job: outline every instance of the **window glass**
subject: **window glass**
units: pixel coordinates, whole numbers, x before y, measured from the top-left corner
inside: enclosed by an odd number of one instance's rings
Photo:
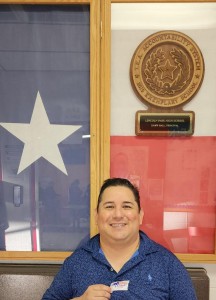
[[[1,162],[0,207],[0,249],[11,251],[73,251],[82,240],[89,235],[89,190],[90,186],[89,169],[90,130],[89,121],[90,102],[89,83],[90,76],[89,63],[89,43],[90,11],[88,5],[0,5],[0,92],[1,96],[0,123],[0,140],[1,144],[0,153]]]
[[[211,254],[215,253],[215,211],[216,187],[215,183],[216,169],[216,86],[214,82],[216,63],[215,57],[216,45],[215,41],[216,29],[216,3],[209,3],[129,3],[125,4],[112,4],[111,11],[112,34],[111,49],[111,176],[126,177],[139,187],[144,214],[144,220],[141,227],[150,237],[177,253],[198,253]],[[195,122],[194,133],[191,137],[182,136],[178,137],[142,136],[135,136],[135,115],[138,110],[146,111],[149,107],[138,98],[132,87],[130,79],[130,64],[136,48],[147,38],[151,35],[165,30],[182,32],[191,38],[200,48],[205,64],[204,77],[200,89],[190,102],[184,105],[183,110],[195,112]],[[150,42],[157,43],[156,39]]]

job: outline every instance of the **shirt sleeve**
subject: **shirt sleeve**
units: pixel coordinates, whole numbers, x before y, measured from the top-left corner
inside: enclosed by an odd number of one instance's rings
[[[190,299],[191,300],[197,300],[195,289],[192,281],[187,270],[183,264],[179,261],[177,257],[173,257],[173,259],[170,263],[169,267],[170,285],[170,300],[177,300],[181,299],[182,300],[186,300]]]
[[[46,291],[43,296],[41,300],[68,300],[73,298],[72,282],[71,277],[71,269],[72,265],[70,257],[65,260],[65,261],[57,274],[54,279],[50,286]]]

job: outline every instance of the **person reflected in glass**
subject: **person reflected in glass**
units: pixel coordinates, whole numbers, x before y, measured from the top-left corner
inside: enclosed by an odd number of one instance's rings
[[[150,239],[140,228],[143,220],[144,213],[140,205],[140,198],[138,189],[132,183],[126,179],[120,178],[112,178],[106,180],[102,186],[99,194],[95,217],[99,233],[80,246],[73,254],[66,259],[63,265],[50,286],[45,293],[42,300],[67,300],[71,299],[88,300],[105,300],[110,299],[114,300],[121,299],[134,300],[138,299],[155,300],[197,300],[192,282],[186,269],[174,254],[159,244]]]
[[[71,224],[74,229],[79,229],[80,227],[80,222],[83,215],[83,205],[84,207],[83,199],[82,190],[80,187],[80,181],[77,179],[71,183],[69,190],[69,203],[71,207]]]
[[[48,177],[47,178],[43,178],[40,183],[39,190],[39,199],[41,206],[41,211],[42,209],[41,216],[41,225],[49,226],[50,227],[55,226],[60,223],[61,223],[60,214],[60,198],[58,194],[56,192],[54,186],[55,185],[52,179]]]

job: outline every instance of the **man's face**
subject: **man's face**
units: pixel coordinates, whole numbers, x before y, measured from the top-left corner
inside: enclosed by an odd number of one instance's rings
[[[105,241],[113,241],[117,242],[119,241],[126,242],[130,241],[132,242],[136,240],[138,236],[139,232],[139,227],[142,223],[143,215],[143,210],[139,211],[139,209],[134,197],[133,192],[129,188],[122,186],[111,186],[104,190],[101,201],[99,207],[98,212],[96,212],[96,220],[101,238]]]

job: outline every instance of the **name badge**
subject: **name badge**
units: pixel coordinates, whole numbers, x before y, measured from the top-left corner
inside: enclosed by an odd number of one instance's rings
[[[111,286],[111,290],[112,292],[115,291],[124,291],[128,290],[129,280],[127,281],[118,281],[111,283],[110,288]]]

